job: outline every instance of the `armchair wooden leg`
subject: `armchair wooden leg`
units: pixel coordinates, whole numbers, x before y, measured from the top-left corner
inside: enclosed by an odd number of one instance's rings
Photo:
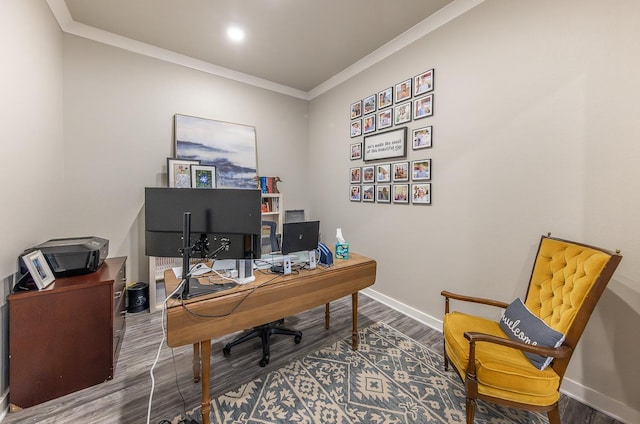
[[[557,403],[554,408],[551,410],[547,412],[548,417],[549,421],[550,424],[561,424],[561,422],[558,405]]]
[[[444,366],[444,370],[447,371],[448,371],[449,367],[449,363],[448,358],[446,352],[446,341],[443,340],[443,348]]]
[[[469,424],[473,424],[474,422],[475,412],[476,400],[468,397],[466,399],[466,423]]]

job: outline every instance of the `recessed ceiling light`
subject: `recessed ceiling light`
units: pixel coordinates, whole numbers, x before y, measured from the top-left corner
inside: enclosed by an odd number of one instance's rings
[[[239,42],[243,41],[245,37],[245,33],[243,29],[239,27],[235,26],[232,26],[227,29],[227,35],[230,40],[235,42]]]

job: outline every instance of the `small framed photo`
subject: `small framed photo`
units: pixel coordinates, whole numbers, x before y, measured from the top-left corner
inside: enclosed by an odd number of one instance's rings
[[[395,104],[400,102],[411,98],[412,94],[412,80],[408,79],[395,85]]]
[[[417,128],[412,131],[412,143],[413,150],[418,150],[424,148],[432,148],[432,126],[426,126],[428,127]]]
[[[353,119],[360,118],[362,115],[362,101],[360,100],[350,105],[350,118]]]
[[[357,120],[351,122],[350,130],[350,134],[351,138],[356,137],[362,135],[362,123],[361,119],[357,119]]]
[[[43,290],[52,283],[55,279],[54,275],[40,250],[36,250],[22,256],[22,259],[36,285],[39,290]]]
[[[412,162],[412,181],[427,180],[431,180],[431,159],[425,159],[423,160],[417,160]]]
[[[380,110],[388,107],[392,105],[393,103],[393,89],[394,88],[390,87],[384,90],[383,90],[378,93],[378,110]]]
[[[413,114],[414,119],[418,119],[428,117],[433,115],[433,94],[431,94],[415,99],[413,102],[414,109]]]
[[[216,170],[215,166],[197,165],[191,165],[191,180],[193,188],[216,188]]]
[[[393,203],[403,203],[408,204],[408,198],[409,184],[392,184],[392,195]]]
[[[363,100],[363,106],[364,112],[363,110],[364,115],[371,113],[376,111],[376,95],[374,94],[370,96],[369,96],[364,99]]]
[[[412,204],[431,204],[431,183],[419,183],[415,184],[412,184]]]
[[[390,108],[385,110],[378,112],[378,129],[381,130],[392,126],[393,122],[392,115],[393,117],[393,110]]]
[[[360,143],[354,143],[350,145],[350,150],[351,154],[350,156],[351,160],[357,160],[362,158],[362,144]]]
[[[375,114],[373,115],[365,116],[363,120],[364,120],[363,134],[367,134],[375,131],[376,129],[376,118]]]
[[[361,186],[359,185],[350,185],[350,200],[356,202],[360,202],[361,200]]]
[[[434,69],[430,69],[414,77],[414,96],[418,96],[425,93],[432,91],[434,88]]]
[[[362,188],[362,201],[365,202],[374,202],[375,200],[375,186],[373,185],[363,185]]]
[[[184,188],[192,188],[191,179],[191,165],[200,165],[200,161],[171,158],[167,158],[168,184],[169,187]]]
[[[390,182],[391,180],[390,164],[378,164],[380,165],[376,165],[376,182],[380,183],[383,182]]]
[[[373,183],[375,179],[375,175],[374,166],[366,166],[362,167],[362,182],[365,183]]]
[[[407,102],[402,104],[394,106],[394,115],[395,119],[394,121],[395,125],[397,125],[411,121],[411,102]]]
[[[380,184],[376,185],[376,194],[377,202],[380,203],[390,203],[391,194],[390,191],[390,185],[388,184]]]
[[[404,161],[402,162],[392,163],[392,169],[393,181],[396,182],[409,181],[409,161]]]
[[[354,167],[350,169],[350,183],[360,183],[361,181],[361,168],[359,167]]]

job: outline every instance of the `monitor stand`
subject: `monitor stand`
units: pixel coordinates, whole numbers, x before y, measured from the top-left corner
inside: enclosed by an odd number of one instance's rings
[[[188,284],[188,291],[185,297],[185,293],[177,293],[175,297],[180,297],[184,299],[190,299],[201,296],[229,289],[234,287],[237,285],[235,283],[213,284],[201,284],[197,278],[189,278],[186,284]]]

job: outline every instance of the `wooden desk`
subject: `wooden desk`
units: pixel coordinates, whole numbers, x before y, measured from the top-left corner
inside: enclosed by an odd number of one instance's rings
[[[203,424],[208,424],[210,409],[209,382],[210,372],[211,339],[250,328],[296,314],[320,305],[325,304],[325,327],[329,328],[330,320],[329,302],[348,295],[352,295],[352,346],[355,351],[358,346],[357,319],[358,291],[374,284],[376,275],[376,262],[369,258],[351,252],[349,260],[336,260],[334,266],[327,268],[320,267],[314,270],[303,270],[298,273],[287,276],[279,276],[255,271],[256,281],[217,293],[185,301],[184,308],[178,300],[169,300],[167,307],[167,344],[172,347],[194,344],[194,381],[202,381],[202,410]],[[180,283],[171,269],[165,272],[166,293],[171,293]]]

